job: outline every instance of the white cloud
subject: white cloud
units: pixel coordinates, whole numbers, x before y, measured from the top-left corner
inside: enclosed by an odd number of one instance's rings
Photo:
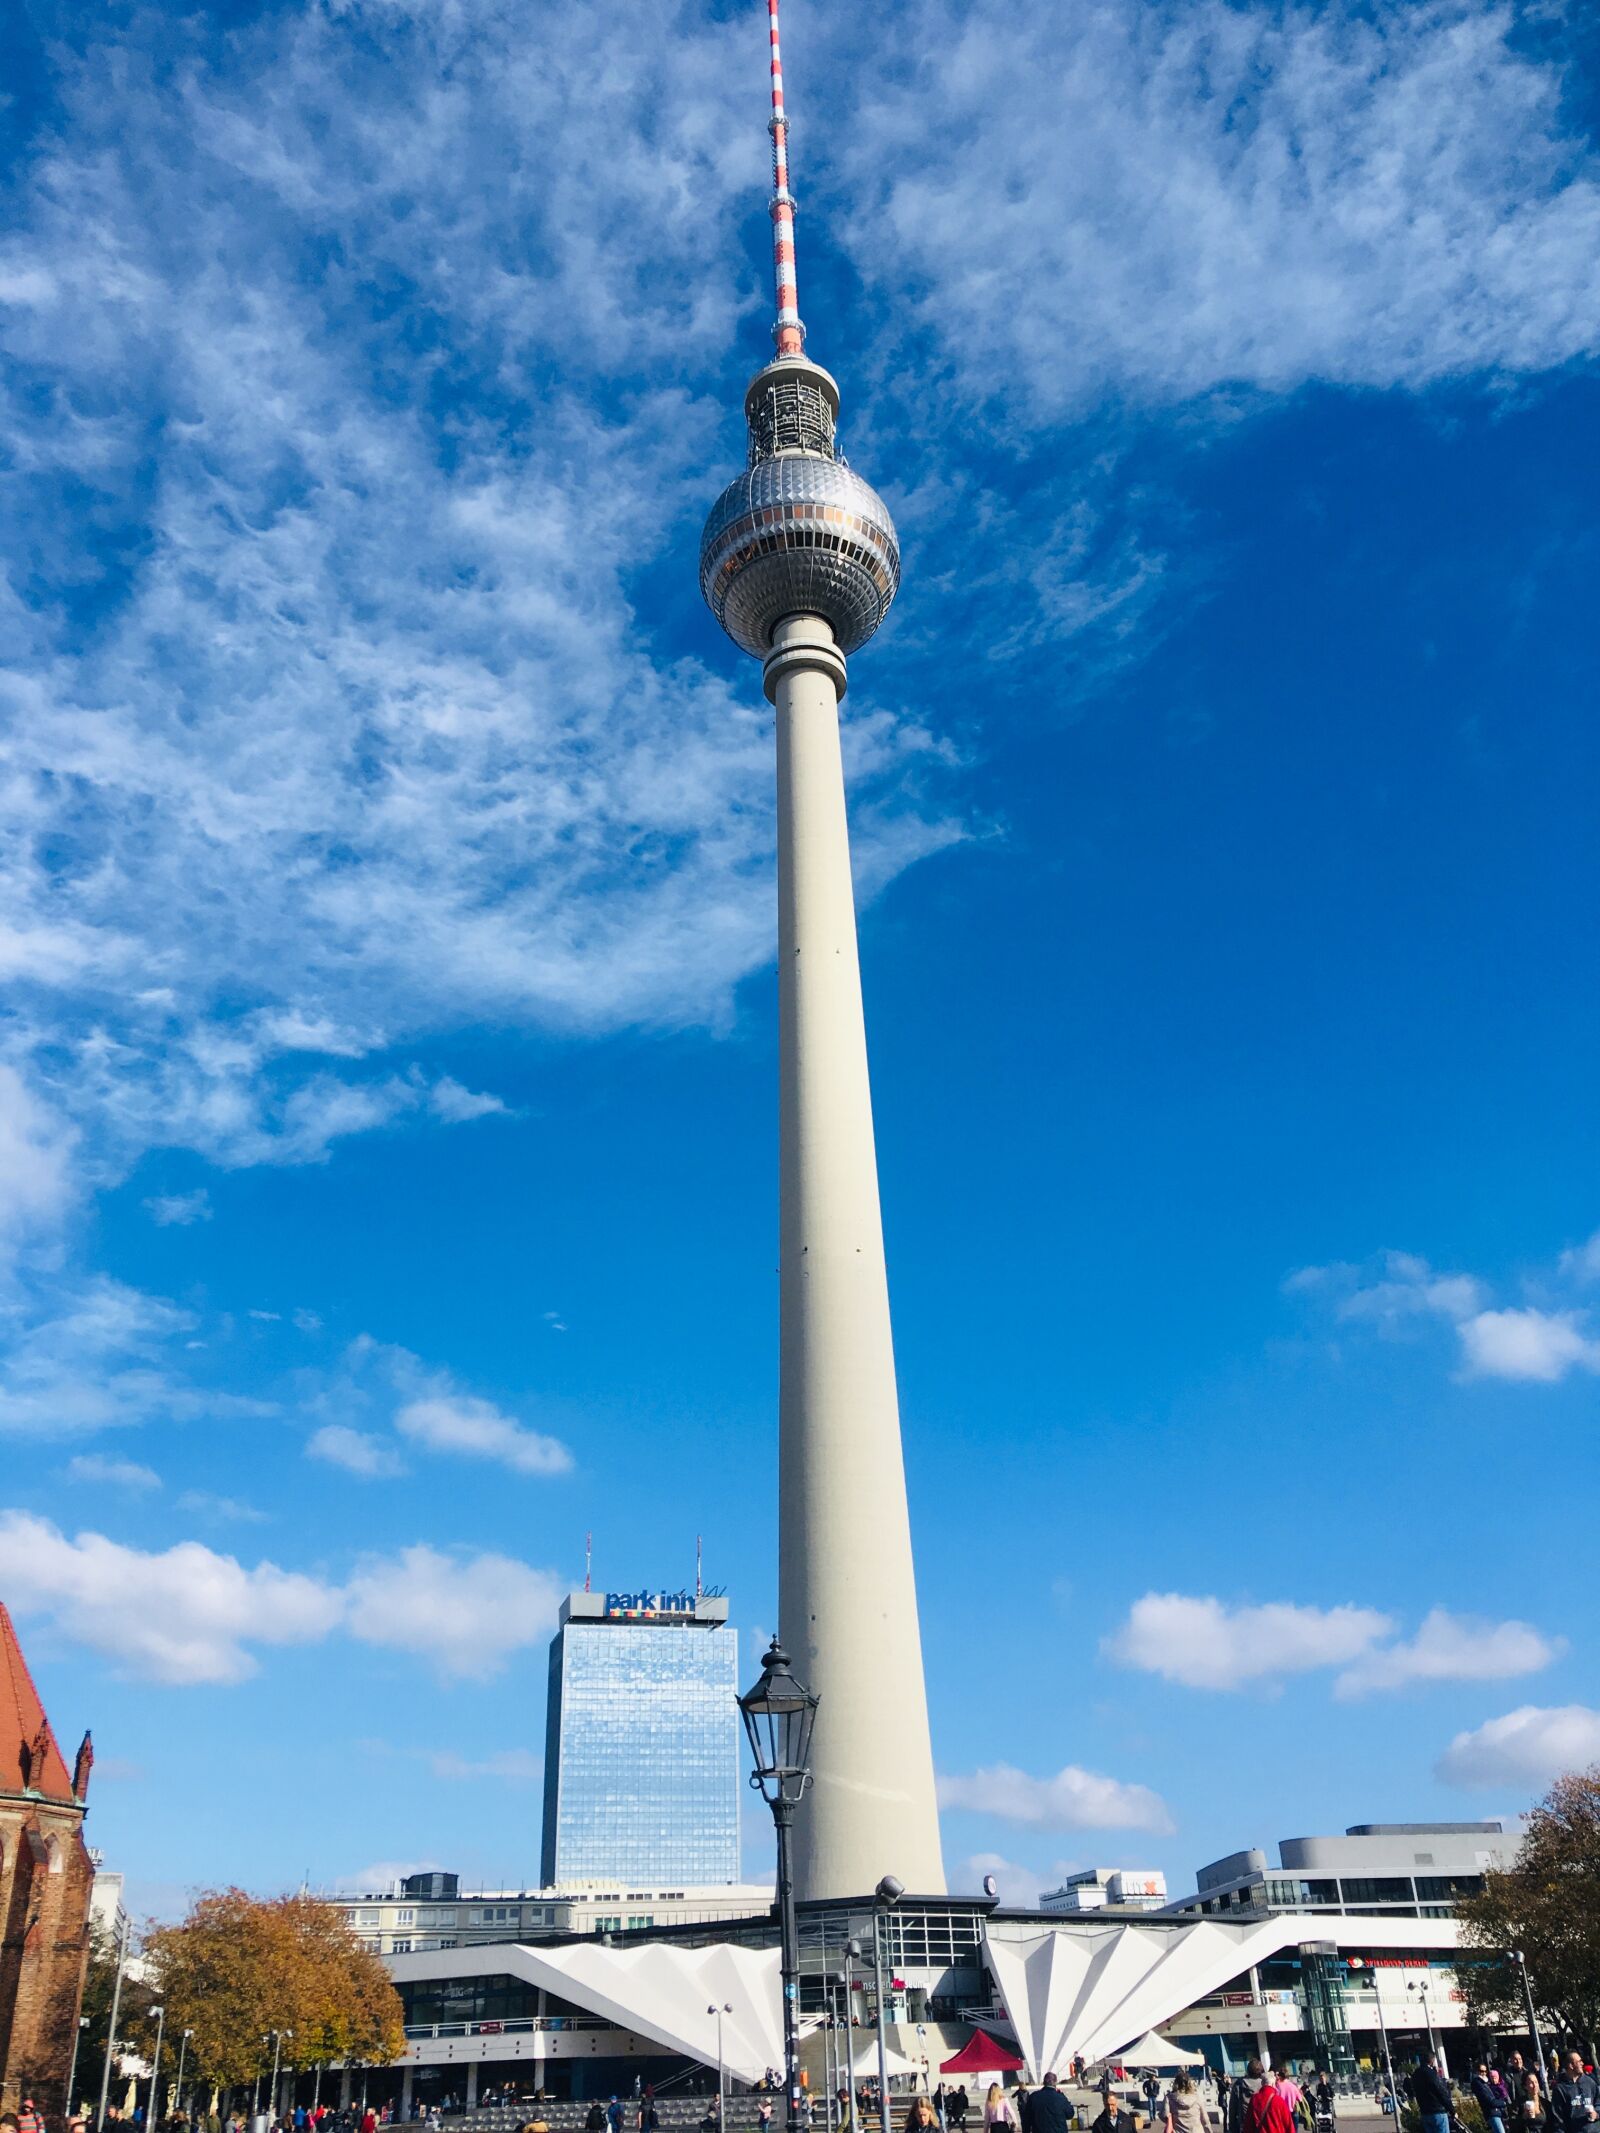
[[[1460,1329],[1466,1373],[1473,1376],[1546,1383],[1559,1382],[1573,1367],[1600,1374],[1600,1341],[1588,1333],[1580,1314],[1570,1311],[1551,1312],[1530,1307],[1483,1311],[1466,1321]]]
[[[1600,1284],[1600,1230],[1596,1230],[1582,1245],[1562,1251],[1558,1263],[1561,1274],[1576,1285]]]
[[[1432,1608],[1410,1639],[1395,1638],[1396,1621],[1384,1612],[1350,1603],[1326,1609],[1286,1602],[1232,1606],[1215,1597],[1150,1593],[1135,1602],[1121,1628],[1105,1641],[1106,1654],[1119,1663],[1189,1687],[1233,1690],[1259,1684],[1273,1689],[1287,1676],[1340,1667],[1334,1690],[1343,1699],[1435,1681],[1503,1679],[1543,1669],[1565,1648],[1564,1642],[1517,1620],[1492,1622]]]
[[[401,1435],[434,1451],[490,1460],[526,1476],[547,1476],[570,1471],[573,1463],[569,1450],[554,1438],[527,1429],[484,1399],[459,1395],[437,1396],[412,1401],[400,1409],[394,1420]]]
[[[308,1439],[305,1446],[306,1455],[364,1478],[389,1478],[405,1472],[404,1465],[394,1448],[379,1437],[341,1424],[327,1424],[318,1428]]]
[[[1457,1322],[1479,1309],[1486,1299],[1484,1287],[1475,1277],[1461,1273],[1439,1273],[1426,1260],[1414,1254],[1392,1250],[1381,1254],[1376,1272],[1349,1265],[1313,1266],[1297,1270],[1284,1283],[1286,1291],[1331,1299],[1338,1319],[1345,1321],[1367,1321],[1392,1332],[1410,1321],[1435,1317]]]
[[[497,1554],[464,1557],[445,1554],[425,1544],[415,1544],[393,1556],[367,1561],[349,1582],[350,1623],[353,1634],[368,1642],[414,1653],[432,1661],[441,1674],[477,1680],[491,1678],[511,1654],[548,1636],[564,1587],[554,1575]]]
[[[0,1061],[0,1267],[28,1236],[57,1225],[75,1195],[72,1160],[77,1133],[25,1083],[16,1069]]]
[[[201,1490],[187,1490],[177,1498],[178,1510],[215,1522],[256,1524],[270,1522],[269,1514],[242,1500]]]
[[[1562,67],[1520,49],[1514,9],[1431,0],[1245,10],[1212,0],[1172,10],[1101,0],[1068,10],[1018,10],[999,0],[940,0],[860,39],[852,57],[859,106],[829,137],[845,168],[835,191],[857,269],[907,321],[909,337],[930,337],[974,398],[1015,393],[1049,416],[1106,402],[1169,403],[1208,394],[1279,394],[1314,380],[1359,387],[1422,387],[1442,379],[1551,369],[1600,348],[1600,199],[1593,151],[1565,114]]]
[[[1600,1344],[1583,1312],[1572,1308],[1489,1307],[1487,1286],[1470,1274],[1438,1274],[1425,1259],[1392,1250],[1382,1255],[1379,1274],[1348,1265],[1303,1268],[1287,1279],[1286,1290],[1331,1302],[1339,1321],[1368,1321],[1391,1336],[1433,1318],[1453,1325],[1459,1344],[1462,1377],[1557,1383],[1575,1367],[1600,1374]],[[1591,1245],[1562,1253],[1557,1264],[1558,1278],[1583,1283]]]
[[[19,1616],[47,1618],[59,1633],[107,1657],[121,1673],[178,1686],[238,1683],[257,1672],[256,1646],[320,1643],[339,1629],[367,1644],[410,1653],[430,1663],[441,1676],[483,1680],[497,1672],[509,1655],[548,1636],[563,1588],[557,1576],[499,1554],[444,1553],[420,1542],[387,1556],[362,1558],[346,1581],[283,1570],[268,1560],[250,1567],[192,1540],[158,1552],[140,1550],[88,1531],[70,1539],[41,1517],[18,1511],[0,1512],[0,1548],[29,1567],[8,1598]]]
[[[992,1874],[996,1880],[1000,1903],[1007,1905],[1035,1908],[1041,1893],[1059,1882],[1069,1868],[1054,1869],[1049,1873],[1015,1862],[997,1852],[979,1852],[970,1855],[955,1866],[949,1877],[952,1890],[975,1895],[981,1891],[986,1877]]]
[[[188,1226],[213,1219],[213,1211],[206,1188],[200,1188],[185,1194],[149,1197],[142,1204],[157,1226]]]
[[[429,1095],[430,1107],[437,1116],[449,1123],[464,1122],[506,1113],[506,1107],[501,1099],[491,1094],[471,1091],[448,1075],[440,1077],[434,1084]]]
[[[197,1323],[192,1314],[167,1301],[101,1276],[78,1284],[49,1288],[40,1299],[16,1303],[5,1321],[6,1346],[0,1352],[0,1432],[64,1436],[163,1418],[192,1419],[214,1415],[257,1417],[272,1412],[265,1402],[206,1390],[178,1367]]]
[[[1033,1777],[1005,1763],[980,1768],[969,1775],[940,1775],[937,1795],[941,1808],[966,1809],[1036,1829],[1137,1829],[1166,1832],[1174,1826],[1161,1797],[1143,1785],[1126,1783],[1069,1764],[1051,1777]]]
[[[408,1063],[411,1048],[465,1021],[566,1030],[727,1018],[735,983],[770,955],[771,741],[758,686],[655,643],[634,579],[692,541],[712,469],[739,465],[737,426],[702,381],[760,309],[736,229],[761,187],[759,128],[740,123],[747,25],[681,21],[667,40],[646,0],[626,0],[602,54],[586,7],[547,9],[535,50],[503,9],[476,10],[445,37],[431,10],[392,10],[379,46],[352,34],[348,14],[307,9],[256,18],[222,64],[139,15],[60,67],[61,121],[17,176],[0,272],[29,298],[6,318],[7,350],[30,389],[0,400],[0,477],[27,592],[0,596],[11,639],[1,690],[10,740],[0,819],[10,1051],[53,1060],[52,1101],[110,1175],[146,1146],[189,1145],[221,1164],[324,1161],[343,1137],[425,1119],[457,1125],[503,1111],[501,1099]],[[869,886],[956,834],[905,794],[861,815],[860,878]],[[96,629],[73,628],[85,552],[61,531],[85,489],[127,572],[99,585]],[[918,726],[881,708],[851,721],[871,730],[862,778],[888,793],[906,764],[933,760]],[[305,257],[332,248],[408,301],[374,306],[341,273],[305,275]],[[47,1144],[28,1155],[46,1199],[60,1195]],[[673,635],[697,613],[691,572],[670,612]],[[150,88],[151,38],[182,93]]]
[[[70,1481],[115,1487],[136,1492],[147,1492],[162,1487],[161,1477],[150,1467],[134,1462],[93,1454],[76,1455],[67,1463],[66,1474]]]
[[[1135,1602],[1124,1625],[1107,1641],[1106,1650],[1118,1662],[1190,1687],[1232,1689],[1258,1682],[1272,1683],[1282,1676],[1350,1663],[1396,1626],[1388,1615],[1351,1603],[1326,1609],[1289,1603],[1231,1606],[1216,1598],[1150,1593]]]
[[[239,1682],[257,1671],[251,1646],[319,1642],[341,1618],[341,1597],[316,1579],[265,1563],[250,1569],[193,1541],[159,1552],[141,1551],[89,1532],[70,1540],[44,1519],[13,1511],[0,1514],[0,1541],[11,1560],[27,1563],[27,1575],[8,1595],[15,1612],[48,1616],[62,1633],[108,1657],[127,1673],[176,1685]]]
[[[1334,1687],[1341,1697],[1399,1688],[1418,1682],[1506,1679],[1544,1669],[1566,1648],[1562,1639],[1547,1637],[1530,1625],[1516,1620],[1494,1622],[1453,1615],[1440,1607],[1429,1611],[1413,1638],[1365,1652],[1341,1674]]]
[[[1563,1772],[1586,1769],[1600,1762],[1600,1711],[1581,1705],[1542,1708],[1529,1705],[1456,1735],[1440,1758],[1435,1773],[1443,1782],[1470,1788],[1524,1788],[1537,1791]]]

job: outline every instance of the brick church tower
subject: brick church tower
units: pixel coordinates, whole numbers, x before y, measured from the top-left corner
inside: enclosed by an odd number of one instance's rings
[[[55,2122],[69,2102],[65,2094],[89,1950],[89,1909],[94,1870],[82,1833],[92,1749],[87,1733],[69,1772],[25,1663],[8,1610],[0,1602],[0,2109],[15,2109],[27,2096]]]

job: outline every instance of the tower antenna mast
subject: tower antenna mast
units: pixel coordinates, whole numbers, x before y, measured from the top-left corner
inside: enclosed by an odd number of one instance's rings
[[[772,141],[773,191],[770,208],[773,227],[774,279],[777,310],[773,330],[778,355],[801,355],[806,331],[799,315],[794,235],[795,200],[789,188],[788,147],[789,123],[785,108],[779,25],[779,0],[768,0],[772,113],[768,123]]]

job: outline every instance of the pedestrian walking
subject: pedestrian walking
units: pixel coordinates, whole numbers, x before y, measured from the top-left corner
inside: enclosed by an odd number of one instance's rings
[[[983,2125],[986,2133],[992,2128],[1008,2129],[1008,2133],[1018,2133],[1018,2122],[1015,2110],[1001,2083],[997,2081],[990,2084],[983,2108]]]
[[[1521,2092],[1516,2109],[1516,2122],[1519,2133],[1535,2133],[1535,2129],[1548,2127],[1549,2115],[1538,2074],[1530,2070],[1522,2075]]]
[[[1164,2123],[1167,2133],[1210,2133],[1211,2123],[1200,2087],[1187,2072],[1180,2071],[1174,2080],[1164,2107]]]

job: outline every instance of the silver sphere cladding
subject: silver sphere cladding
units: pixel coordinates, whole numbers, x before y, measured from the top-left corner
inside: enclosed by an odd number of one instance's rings
[[[819,457],[787,455],[760,461],[730,483],[709,514],[700,543],[700,582],[704,597],[724,629],[748,653],[763,658],[770,649],[774,627],[787,616],[810,612],[828,620],[842,654],[855,652],[878,628],[899,588],[900,554],[890,514],[878,494],[843,464]]]

